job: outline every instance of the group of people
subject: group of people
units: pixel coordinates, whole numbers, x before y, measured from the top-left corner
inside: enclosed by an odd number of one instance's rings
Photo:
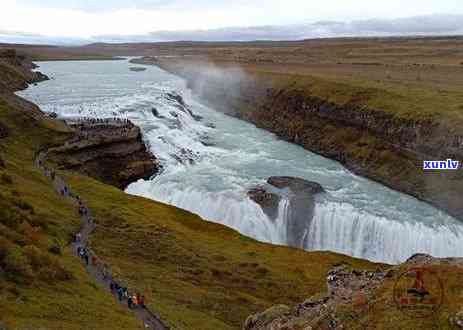
[[[113,294],[117,294],[118,299],[121,303],[124,299],[127,299],[127,305],[129,309],[140,308],[145,308],[145,298],[144,296],[139,294],[140,293],[134,294],[129,294],[128,289],[125,287],[120,286],[117,282],[111,280],[109,285],[111,293]]]
[[[73,126],[90,127],[95,127],[93,126],[101,127],[102,125],[106,125],[115,126],[113,125],[125,126],[134,125],[128,120],[129,119],[113,117],[115,118],[89,118],[83,117],[85,118],[80,118],[76,120],[68,120],[68,123]]]
[[[105,282],[109,281],[109,287],[112,294],[117,294],[118,299],[121,303],[126,298],[128,308],[131,309],[141,308],[145,309],[145,297],[139,293],[134,294],[130,294],[127,288],[123,287],[113,280],[107,265],[101,265],[93,251],[84,245],[82,234],[83,233],[79,232],[73,237],[77,247],[77,254],[83,261],[87,267],[91,265],[101,272],[103,279]],[[94,226],[94,222],[90,214],[89,210],[78,195],[73,194],[60,177],[56,176],[55,171],[47,168],[44,164],[43,155],[38,154],[37,165],[44,171],[45,175],[55,182],[55,187],[63,197],[67,196],[75,200],[78,206],[78,212],[82,219],[87,221],[87,223]]]
[[[102,119],[96,118],[84,118],[73,122],[69,121],[68,123],[72,126],[78,129],[78,133],[72,139],[67,141],[65,145],[68,145],[81,142],[83,140],[87,140],[93,137],[99,138],[103,135],[110,136],[129,136],[129,134],[134,132],[134,125],[130,121],[126,119],[116,118],[106,118]]]
[[[80,199],[80,198],[77,199],[78,203],[78,212],[81,217],[83,217],[87,218],[89,214],[89,212],[88,208],[84,205]]]

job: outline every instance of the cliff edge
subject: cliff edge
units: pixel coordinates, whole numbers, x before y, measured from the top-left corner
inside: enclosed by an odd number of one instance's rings
[[[75,135],[62,146],[54,149],[49,153],[49,157],[58,164],[58,169],[76,171],[122,189],[131,183],[141,178],[147,179],[156,174],[160,167],[155,156],[147,150],[141,135],[140,129],[128,120],[116,119],[79,119],[66,121],[70,127],[75,129]]]

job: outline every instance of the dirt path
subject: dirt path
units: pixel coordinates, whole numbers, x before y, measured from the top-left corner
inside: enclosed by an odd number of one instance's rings
[[[84,258],[81,258],[84,265],[87,271],[96,281],[100,285],[106,290],[110,291],[114,298],[122,305],[129,309],[126,297],[119,301],[116,292],[111,292],[110,288],[110,282],[117,283],[117,280],[112,277],[110,269],[105,265],[101,264],[97,256],[88,245],[88,241],[89,235],[95,230],[96,225],[93,217],[91,211],[80,197],[72,192],[64,180],[60,176],[56,175],[55,170],[45,167],[46,152],[40,152],[36,159],[36,166],[41,169],[45,176],[50,179],[55,189],[62,197],[71,200],[76,206],[79,211],[81,219],[81,228],[78,234],[77,232],[75,237],[79,237],[76,241],[71,244],[75,255],[79,257],[78,250],[84,248],[88,256],[87,262]],[[143,326],[147,329],[161,330],[170,329],[161,321],[160,317],[146,307],[136,307],[129,310],[135,314],[135,316],[143,322]],[[139,291],[128,289],[131,295]]]

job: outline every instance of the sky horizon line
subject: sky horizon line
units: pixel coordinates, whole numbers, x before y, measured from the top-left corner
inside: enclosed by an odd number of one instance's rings
[[[428,15],[415,16],[396,18],[378,18],[346,21],[334,20],[318,20],[311,23],[281,24],[270,24],[251,26],[236,26],[206,29],[164,30],[132,35],[106,34],[84,37],[48,36],[39,33],[23,32],[17,32],[0,28],[0,43],[33,44],[66,45],[80,45],[98,43],[136,43],[186,42],[247,42],[270,41],[298,41],[310,39],[339,38],[409,37],[450,36],[463,36],[463,14],[434,14]]]

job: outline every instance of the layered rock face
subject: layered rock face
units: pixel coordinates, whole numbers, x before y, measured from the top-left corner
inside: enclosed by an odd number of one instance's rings
[[[463,170],[451,171],[423,171],[423,160],[443,160],[450,159],[462,161],[463,157],[463,132],[456,123],[441,122],[438,118],[425,117],[421,118],[403,117],[381,110],[367,108],[354,99],[349,103],[340,105],[311,95],[309,91],[289,84],[276,88],[271,79],[260,73],[246,76],[237,77],[225,69],[219,75],[220,68],[214,68],[214,74],[202,73],[199,66],[186,65],[157,59],[155,64],[185,78],[192,89],[204,100],[219,110],[253,123],[257,126],[269,130],[285,140],[298,144],[309,150],[338,161],[357,174],[370,178],[392,188],[406,193],[428,202],[446,211],[459,219],[463,219],[463,204],[460,199],[463,194]]]
[[[58,163],[60,169],[65,169],[77,171],[122,189],[131,183],[141,178],[148,179],[157,173],[160,167],[156,159],[146,148],[141,136],[140,129],[129,121],[113,119],[84,119],[86,120],[69,121],[68,124],[76,130],[75,136],[63,146],[50,150],[49,158]]]
[[[0,89],[6,91],[11,91],[9,92],[25,89],[30,84],[39,82],[50,79],[47,76],[37,71],[31,71],[36,67],[28,57],[18,53],[13,49],[0,49],[0,70],[3,76],[0,82]]]
[[[307,235],[312,218],[313,218],[315,205],[315,195],[324,192],[323,188],[317,183],[298,178],[283,176],[278,177],[270,177],[267,181],[267,185],[251,189],[248,193],[249,198],[258,204],[271,220],[275,221],[278,216],[284,217],[287,235],[287,244],[294,247],[303,248],[306,244]],[[285,199],[285,204],[280,208],[280,202]]]

